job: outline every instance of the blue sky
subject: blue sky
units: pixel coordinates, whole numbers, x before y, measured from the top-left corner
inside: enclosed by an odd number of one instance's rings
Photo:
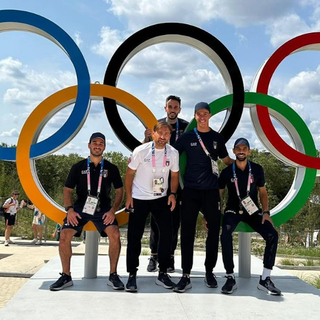
[[[97,81],[102,83],[108,62],[119,45],[131,35],[145,27],[162,22],[177,22],[186,23],[202,28],[216,37],[228,48],[239,66],[246,89],[250,90],[252,80],[262,64],[281,45],[297,35],[320,30],[320,3],[314,0],[272,0],[260,2],[253,0],[152,0],[67,0],[48,0],[44,2],[39,0],[1,0],[0,9],[13,9],[29,11],[42,16],[54,22],[70,35],[78,45],[87,63],[92,83]],[[49,95],[63,88],[77,84],[72,63],[62,50],[46,38],[24,31],[0,32],[0,103],[1,107],[0,130],[0,142],[16,144],[23,124],[34,108]],[[158,119],[164,115],[164,100],[170,93],[182,97],[182,117],[188,120],[192,119],[194,105],[200,101],[210,102],[228,93],[219,70],[204,54],[189,46],[173,43],[164,43],[151,46],[136,54],[125,66],[118,80],[118,87],[132,94],[145,103]],[[313,136],[317,149],[320,149],[319,101],[320,97],[320,52],[304,51],[292,55],[285,59],[276,71],[270,84],[269,93],[290,105],[306,122]],[[107,136],[107,151],[120,151],[126,155],[131,154],[114,135],[105,114],[102,102],[94,101],[91,106],[87,120],[77,136],[56,154],[67,154],[75,152],[84,156],[88,155],[87,142],[92,132],[101,131]],[[227,144],[229,152],[235,139],[241,136],[248,138],[252,146],[261,150],[265,148],[254,132],[247,108],[235,133]],[[48,122],[40,136],[41,140],[51,135],[65,122],[72,110],[71,106],[61,111]],[[143,139],[144,128],[133,115],[121,108],[120,112],[124,122],[137,139]],[[211,120],[211,125],[215,130],[219,130],[225,115],[220,113]],[[283,127],[275,122],[278,132],[288,143],[292,143]]]

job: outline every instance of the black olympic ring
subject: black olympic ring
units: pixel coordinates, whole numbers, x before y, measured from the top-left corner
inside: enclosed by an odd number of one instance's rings
[[[230,139],[237,127],[240,121],[244,105],[244,88],[241,74],[237,64],[230,52],[219,40],[209,33],[201,29],[191,25],[178,23],[162,23],[147,27],[135,33],[122,43],[111,58],[106,70],[104,80],[104,84],[112,86],[116,86],[119,75],[126,64],[135,54],[148,46],[162,42],[177,42],[191,45],[210,57],[210,53],[223,62],[223,65],[216,64],[225,80],[230,78],[233,94],[233,100],[232,107],[228,110],[223,123],[219,131],[223,136],[226,142]],[[141,144],[128,130],[122,121],[119,114],[115,100],[104,98],[104,103],[105,111],[111,127],[118,138],[128,149],[132,150]]]

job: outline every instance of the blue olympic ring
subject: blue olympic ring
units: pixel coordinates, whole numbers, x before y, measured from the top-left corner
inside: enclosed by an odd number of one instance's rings
[[[52,41],[64,50],[69,57],[76,71],[78,88],[76,101],[72,113],[66,122],[58,131],[48,138],[31,146],[30,158],[39,158],[57,150],[61,144],[68,142],[77,134],[79,127],[83,125],[89,111],[90,95],[90,78],[87,66],[81,51],[71,37],[61,28],[49,20],[41,16],[29,12],[16,10],[0,10],[0,32],[4,31],[19,30],[32,32],[45,37]],[[16,148],[10,148],[0,147],[0,160],[16,161]]]

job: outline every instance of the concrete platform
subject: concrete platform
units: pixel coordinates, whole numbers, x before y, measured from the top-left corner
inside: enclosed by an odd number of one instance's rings
[[[219,255],[218,264],[215,271],[219,285],[218,289],[208,289],[204,283],[204,256],[195,256],[192,274],[192,288],[181,295],[165,288],[155,285],[157,273],[149,273],[145,270],[148,263],[148,256],[141,256],[137,282],[138,286],[138,293],[130,293],[123,291],[115,291],[106,284],[109,271],[109,260],[107,256],[99,256],[98,265],[98,277],[94,279],[84,279],[84,256],[73,256],[72,261],[72,274],[74,285],[59,292],[51,292],[48,288],[58,277],[61,270],[59,257],[54,257],[31,278],[25,284],[0,312],[0,320],[22,319],[26,320],[44,319],[48,320],[67,319],[140,319],[168,320],[193,319],[199,320],[208,319],[291,319],[319,319],[320,311],[320,291],[296,277],[289,274],[275,267],[271,277],[284,294],[281,296],[271,296],[257,289],[257,284],[262,268],[262,261],[255,257],[251,256],[251,278],[237,278],[238,289],[231,295],[222,295],[220,290],[225,281],[221,256]],[[120,256],[118,271],[124,283],[128,280],[125,265],[125,256]],[[177,282],[182,271],[178,269],[172,276],[172,281]],[[176,256],[176,266],[180,266],[180,256]]]

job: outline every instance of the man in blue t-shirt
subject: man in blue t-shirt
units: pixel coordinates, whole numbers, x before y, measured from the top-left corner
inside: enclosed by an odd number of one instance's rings
[[[270,278],[271,271],[275,262],[278,240],[278,234],[273,225],[268,208],[268,197],[265,185],[265,180],[263,168],[260,165],[246,159],[250,154],[250,146],[248,140],[244,138],[240,138],[235,141],[233,152],[237,158],[235,163],[222,170],[219,181],[220,196],[223,192],[226,186],[228,190],[228,198],[223,217],[222,232],[221,239],[223,260],[226,271],[226,283],[222,288],[221,292],[227,294],[231,294],[237,287],[234,275],[233,248],[232,235],[238,224],[242,221],[248,224],[254,230],[260,234],[266,242],[263,264],[264,265],[263,272],[258,285],[258,289],[265,291],[270,294],[275,295],[280,295],[281,291],[276,287]],[[259,208],[258,197],[258,192],[262,209]]]
[[[195,105],[195,112],[194,116],[197,122],[197,127],[192,131],[185,132],[176,142],[173,146],[181,153],[185,151],[187,156],[187,163],[185,173],[183,177],[184,181],[181,216],[181,243],[182,265],[183,275],[178,283],[174,288],[174,292],[185,292],[185,290],[191,288],[190,274],[193,262],[193,250],[197,218],[200,210],[203,214],[207,222],[208,232],[206,243],[206,254],[205,267],[206,271],[205,282],[208,287],[213,288],[217,288],[217,283],[213,270],[216,264],[218,253],[220,222],[221,213],[220,208],[220,199],[218,185],[218,176],[219,174],[217,162],[218,157],[227,165],[231,164],[233,161],[228,155],[223,137],[209,127],[209,122],[211,115],[209,104],[201,102]]]

